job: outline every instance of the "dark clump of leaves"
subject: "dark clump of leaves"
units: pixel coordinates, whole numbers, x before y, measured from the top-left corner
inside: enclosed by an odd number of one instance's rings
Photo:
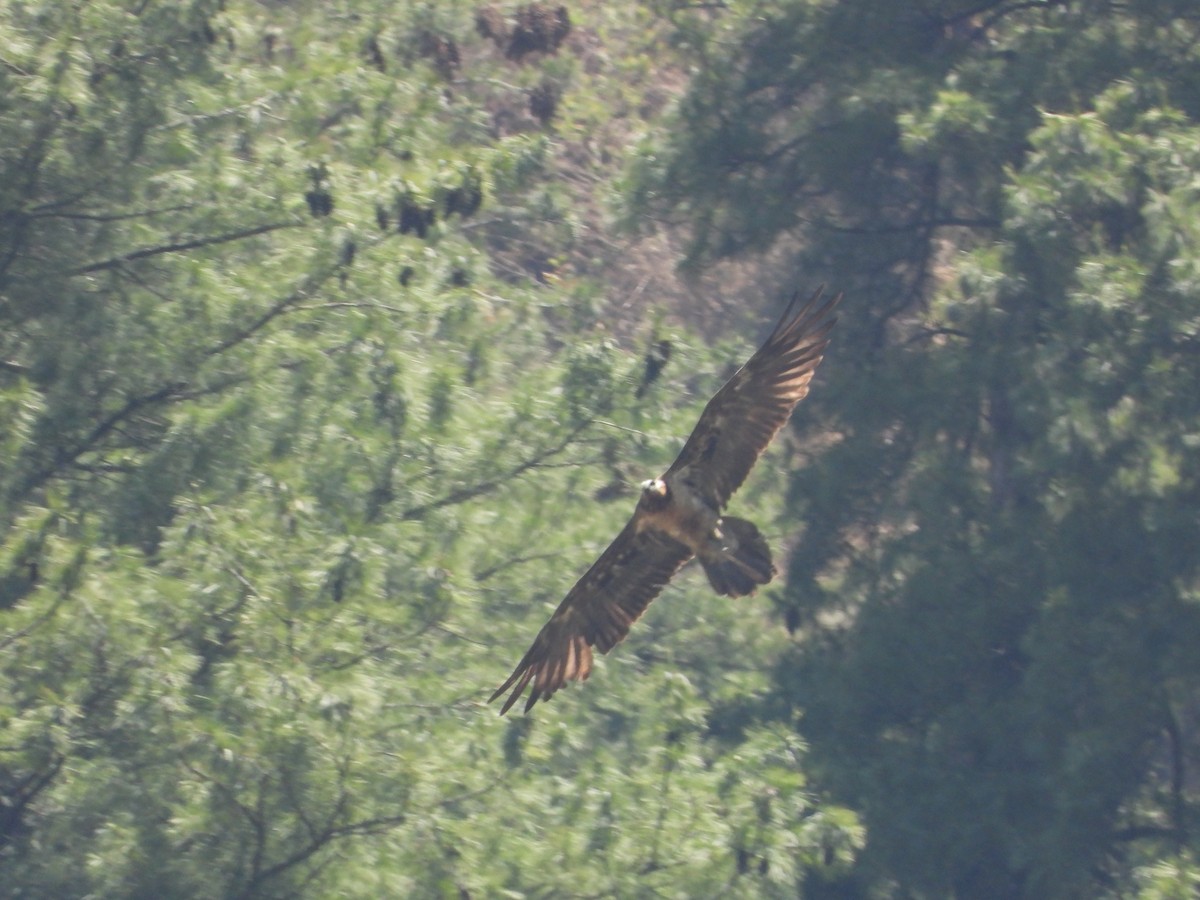
[[[268,62],[273,61],[275,57],[275,53],[281,36],[277,29],[271,28],[263,32],[260,40],[263,57]]]
[[[372,35],[364,42],[364,53],[369,63],[381,72],[386,72],[386,61],[377,37],[378,36]]]
[[[309,167],[309,176],[312,182],[312,187],[306,192],[304,196],[310,212],[313,217],[318,218],[329,216],[333,211],[334,203],[328,179],[328,170],[324,164]]]
[[[475,28],[481,37],[492,40],[498,47],[503,47],[509,38],[510,31],[508,23],[503,13],[494,6],[490,5],[484,5],[477,8],[475,15]]]
[[[343,242],[339,250],[339,266],[349,266],[353,264],[357,251],[357,247],[356,243],[352,237],[347,236]]]
[[[476,171],[470,170],[465,174],[461,184],[447,191],[444,196],[443,204],[446,218],[456,213],[465,219],[477,212],[483,201],[482,179]]]
[[[529,92],[529,111],[543,126],[547,125],[555,116],[561,95],[560,89],[553,83],[547,80],[543,80]]]
[[[37,585],[39,580],[39,566],[37,560],[31,558],[15,566],[0,577],[0,609],[9,609],[17,603]]]
[[[659,377],[671,357],[672,347],[669,340],[657,340],[647,350],[645,357],[645,367],[641,381],[635,393],[636,398],[642,398],[646,391]]]
[[[519,61],[531,52],[554,53],[571,31],[570,16],[565,6],[552,7],[539,3],[531,3],[518,8],[516,16],[516,21],[509,38],[506,55],[510,59]]]
[[[334,206],[332,195],[326,188],[318,187],[305,192],[305,199],[311,215],[318,218],[327,216],[332,213]]]
[[[397,201],[397,227],[400,234],[414,233],[418,237],[422,239],[426,237],[428,229],[436,223],[436,211],[432,204],[419,202],[410,196],[401,196]]]
[[[503,738],[503,753],[506,764],[511,768],[518,768],[524,761],[525,750],[532,730],[533,719],[529,717],[515,717],[509,718]]]
[[[418,51],[421,56],[432,61],[435,69],[443,79],[451,79],[461,66],[462,62],[459,47],[454,38],[437,32],[427,30],[422,32],[418,38]]]

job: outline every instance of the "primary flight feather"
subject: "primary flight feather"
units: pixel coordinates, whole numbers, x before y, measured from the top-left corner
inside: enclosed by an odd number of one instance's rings
[[[722,514],[725,506],[796,405],[806,395],[836,319],[831,315],[841,296],[821,304],[819,289],[801,309],[795,296],[763,345],[710,400],[676,460],[660,478],[645,482],[635,512],[621,532],[569,592],[507,680],[492,694],[489,703],[511,689],[500,711],[504,715],[529,687],[526,712],[540,699],[548,699],[569,681],[587,679],[592,667],[592,647],[605,654],[620,641],[676,572],[693,557],[698,558],[714,590],[721,595],[741,597],[773,579],[775,569],[769,548],[754,523]]]

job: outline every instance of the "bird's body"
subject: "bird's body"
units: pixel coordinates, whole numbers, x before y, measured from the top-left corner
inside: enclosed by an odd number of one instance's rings
[[[746,520],[721,515],[719,505],[696,488],[684,472],[643,483],[641,497],[633,519],[639,531],[653,530],[666,535],[687,548],[691,555],[699,559],[716,594],[734,597],[750,594],[759,585],[769,583],[775,572],[769,551],[754,525]]]
[[[665,478],[655,479],[644,483],[634,518],[638,531],[652,529],[660,531],[682,543],[695,554],[703,548],[697,538],[710,536],[715,530],[720,519],[719,508],[709,503],[683,478],[673,477],[669,481]]]
[[[570,680],[586,680],[592,666],[592,646],[604,654],[627,635],[629,629],[678,569],[693,557],[698,558],[715,592],[732,597],[747,595],[773,578],[775,569],[768,546],[754,523],[722,513],[727,502],[807,390],[835,320],[831,314],[840,297],[818,306],[820,291],[793,316],[794,299],[763,346],[710,400],[675,462],[661,477],[644,483],[634,514],[624,529],[566,596],[507,681],[492,695],[491,700],[512,689],[500,712],[504,714],[532,684],[526,711],[539,699],[547,699]]]

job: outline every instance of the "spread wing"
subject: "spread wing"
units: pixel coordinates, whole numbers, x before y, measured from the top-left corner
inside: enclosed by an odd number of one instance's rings
[[[810,382],[828,342],[828,335],[836,320],[831,314],[841,297],[821,303],[820,288],[797,313],[799,295],[793,298],[770,336],[758,350],[709,401],[693,431],[665,477],[681,473],[693,488],[712,498],[722,508],[744,480],[767,445],[787,421],[795,405],[806,396]]]
[[[569,681],[587,679],[592,667],[592,645],[604,654],[622,640],[634,623],[682,565],[691,558],[692,552],[683,544],[656,529],[637,530],[636,515],[569,592],[506,682],[489,698],[490,703],[512,687],[512,692],[501,708],[501,716],[509,710],[529,685],[533,685],[525,708],[527,712],[539,699],[547,699]]]

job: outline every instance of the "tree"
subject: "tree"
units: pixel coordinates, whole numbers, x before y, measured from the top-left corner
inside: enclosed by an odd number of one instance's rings
[[[802,742],[786,728],[706,725],[718,702],[767,689],[761,665],[782,636],[683,579],[587,691],[569,692],[542,718],[500,720],[483,702],[573,577],[629,512],[620,494],[670,459],[737,347],[719,353],[672,334],[676,365],[636,397],[644,362],[613,335],[641,336],[641,321],[612,315],[590,275],[621,252],[598,223],[617,171],[612,107],[636,108],[633,80],[651,70],[639,36],[647,18],[639,6],[592,10],[587,42],[555,38],[510,54],[496,29],[561,18],[541,3],[489,11],[470,4],[219,3],[157,4],[44,0],[0,8],[0,568],[0,878],[9,896],[283,897],[617,893],[792,895],[810,865],[838,878],[862,844],[857,822],[844,809],[815,806],[804,787]],[[637,46],[640,56],[613,62],[608,47]]]
[[[875,5],[845,0],[730,16],[707,31],[685,16],[679,32],[707,65],[682,102],[673,136],[641,166],[637,209],[689,224],[695,266],[754,249],[791,247],[787,262],[848,292],[842,326],[800,426],[820,422],[832,435],[812,448],[813,463],[793,475],[790,509],[803,522],[779,606],[800,640],[776,667],[776,694],[761,716],[799,716],[823,787],[861,812],[869,836],[859,875],[877,889],[925,896],[1064,897],[1133,890],[1149,860],[1177,859],[1187,872],[1194,850],[1194,712],[1200,687],[1190,648],[1197,634],[1195,422],[1195,221],[1197,17],[1189,5],[1084,3]]]
[[[514,359],[529,365],[542,353],[536,317],[523,301],[492,325],[460,289],[479,253],[455,231],[482,204],[483,174],[518,165],[521,152],[463,155],[406,170],[399,189],[373,185],[389,142],[405,139],[402,116],[381,136],[363,127],[359,96],[397,102],[380,72],[360,71],[353,53],[331,95],[305,88],[306,66],[272,70],[282,31],[245,41],[254,23],[205,2],[166,9],[48,2],[5,9],[5,84],[2,244],[4,460],[0,466],[3,518],[3,829],[6,884],[27,895],[286,896],[318,884],[338,843],[399,828],[412,814],[406,766],[375,768],[400,724],[377,722],[371,711],[395,701],[385,680],[423,653],[422,637],[447,617],[455,593],[445,563],[458,527],[446,510],[500,489],[521,474],[573,455],[581,424],[547,409],[514,409],[497,385],[522,383]],[[409,236],[395,225],[380,237],[354,239],[376,202],[412,207],[416,198],[427,229],[436,214],[441,233]],[[322,156],[322,143],[335,136],[376,163],[371,174]],[[442,89],[431,73],[406,100],[419,111]],[[334,66],[340,49],[311,40],[312,67]],[[535,369],[525,386],[530,397],[561,373]],[[448,340],[470,353],[428,354],[429,339]],[[394,272],[410,264],[422,285],[407,293]],[[489,340],[515,354],[495,360]],[[430,530],[406,536],[411,521]]]

